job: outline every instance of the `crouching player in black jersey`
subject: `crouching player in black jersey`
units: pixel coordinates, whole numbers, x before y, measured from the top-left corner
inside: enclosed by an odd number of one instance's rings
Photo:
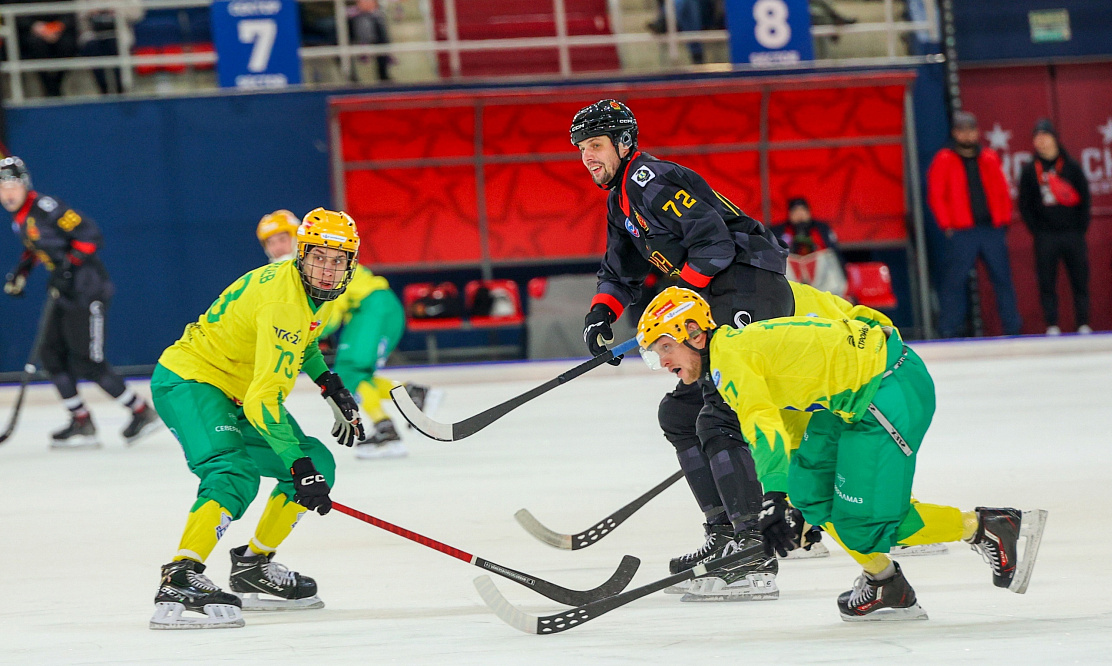
[[[43,366],[72,416],[70,425],[52,434],[52,448],[79,448],[100,446],[90,414],[77,391],[78,379],[92,380],[132,413],[132,418],[121,434],[130,445],[162,424],[153,408],[126,385],[105,358],[106,314],[115,289],[97,252],[102,242],[100,230],[92,219],[80,214],[57,199],[36,192],[24,162],[16,156],[0,160],[0,203],[14,218],[13,228],[25,248],[20,261],[6,277],[4,288],[6,295],[23,296],[28,276],[35,265],[41,263],[51,272],[50,288],[58,293],[53,309],[49,313],[40,355]]]

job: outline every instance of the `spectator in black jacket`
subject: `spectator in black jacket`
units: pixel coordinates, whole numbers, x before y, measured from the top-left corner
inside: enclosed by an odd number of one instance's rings
[[[25,59],[70,58],[77,55],[76,18],[73,13],[62,14],[23,15],[16,19],[21,57]],[[45,95],[49,97],[61,97],[62,89],[63,71],[40,71],[39,75],[43,85]],[[45,0],[8,0],[21,3],[42,2]]]
[[[1033,141],[1036,157],[1031,163],[1024,165],[1019,181],[1019,207],[1022,218],[1033,235],[1041,305],[1044,313],[1048,335],[1060,335],[1056,286],[1059,260],[1065,264],[1074,299],[1077,333],[1092,333],[1089,323],[1089,266],[1085,236],[1090,220],[1090,194],[1087,179],[1078,163],[1061,147],[1054,127],[1048,119],[1040,119],[1035,126]]]

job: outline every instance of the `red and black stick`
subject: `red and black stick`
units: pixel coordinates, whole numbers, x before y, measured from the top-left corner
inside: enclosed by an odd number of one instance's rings
[[[523,585],[556,602],[571,606],[579,606],[618,594],[629,585],[640,564],[639,558],[628,555],[624,556],[618,568],[606,582],[592,590],[582,591],[568,589],[530,575],[497,564],[448,545],[333,501],[333,509],[384,530],[418,543]]]

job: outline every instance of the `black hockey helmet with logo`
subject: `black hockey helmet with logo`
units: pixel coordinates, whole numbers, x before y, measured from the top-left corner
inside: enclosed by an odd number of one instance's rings
[[[638,130],[637,122],[632,112],[624,103],[611,99],[604,99],[590,105],[577,112],[573,119],[570,130],[571,144],[576,145],[586,139],[604,135],[610,137],[616,148],[620,145],[626,145],[632,150],[636,149]]]
[[[30,174],[22,159],[14,156],[10,156],[0,160],[0,182],[11,181],[20,181],[28,190],[32,189],[32,183]]]

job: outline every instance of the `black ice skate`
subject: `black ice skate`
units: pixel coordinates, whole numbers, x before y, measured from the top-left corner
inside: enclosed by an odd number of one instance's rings
[[[732,525],[716,525],[704,524],[706,538],[703,546],[693,552],[671,559],[669,565],[669,574],[676,574],[690,569],[706,561],[720,557],[727,543],[733,539],[734,531]]]
[[[139,411],[133,412],[131,421],[122,432],[122,436],[128,445],[132,445],[143,437],[158,429],[162,425],[162,421],[152,406],[145,404]]]
[[[155,598],[155,613],[150,622],[150,629],[199,629],[244,627],[239,598],[221,590],[204,575],[205,565],[196,561],[187,559],[163,565],[161,583]],[[184,611],[200,614],[204,617],[183,616]]]
[[[778,598],[779,592],[776,581],[779,565],[777,557],[766,555],[763,549],[763,538],[758,531],[744,531],[725,543],[719,557],[724,557],[758,545],[755,554],[725,568],[692,580],[681,601],[686,602],[715,601],[753,601],[774,600]]]
[[[77,449],[96,448],[101,446],[96,434],[96,429],[89,414],[82,416],[73,416],[68,426],[52,434],[51,448],[76,450]]]
[[[1021,594],[1025,592],[1034,566],[1048,514],[1047,510],[1022,511],[1010,508],[995,509],[977,506],[978,528],[970,542],[973,549],[981,553],[993,569],[993,581],[995,585]],[[1019,538],[1026,541],[1021,555],[1019,551]]]
[[[360,459],[375,459],[398,458],[407,456],[408,452],[401,440],[392,421],[384,419],[372,425],[372,430],[367,438],[357,443],[356,447],[355,456]]]
[[[837,602],[841,618],[846,622],[875,621],[925,620],[929,617],[917,602],[915,593],[902,573],[898,563],[893,562],[896,574],[886,579],[879,581],[864,573],[855,581],[854,588],[839,595]]]
[[[232,569],[230,576],[230,589],[242,600],[242,608],[247,611],[302,610],[324,608],[324,603],[317,595],[317,586],[315,580],[290,570],[282,565],[272,561],[273,555],[256,555],[245,545],[231,550]]]

